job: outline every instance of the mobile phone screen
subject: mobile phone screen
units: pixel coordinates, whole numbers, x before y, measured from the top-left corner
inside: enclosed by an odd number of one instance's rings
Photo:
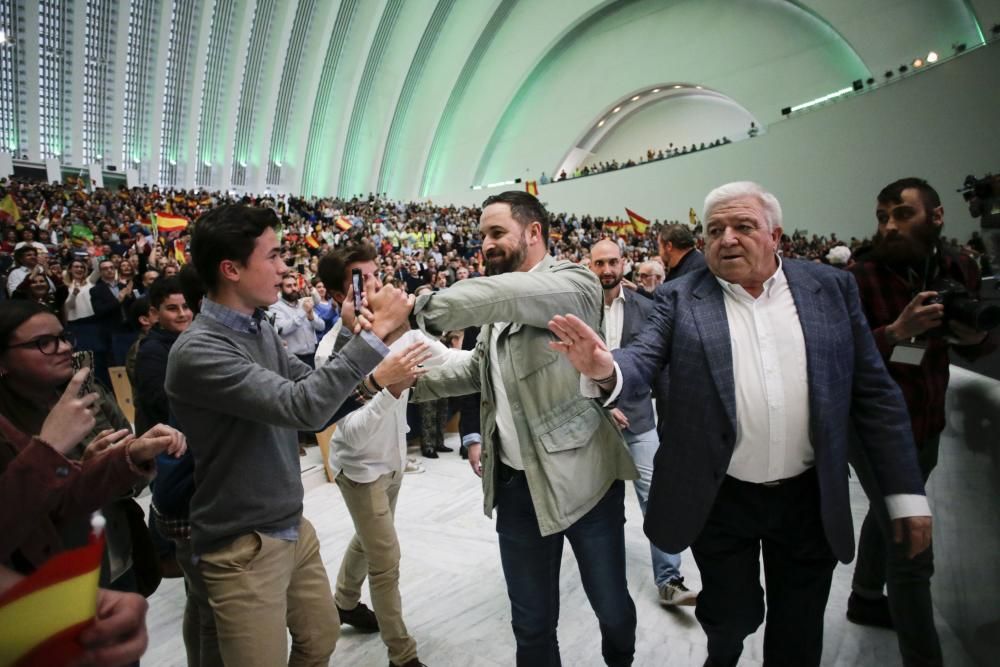
[[[78,351],[73,354],[72,359],[74,374],[83,368],[92,369],[80,389],[80,397],[85,396],[95,391],[94,380],[94,360],[92,351]]]
[[[354,299],[355,312],[360,312],[362,307],[363,291],[363,283],[362,274],[360,269],[352,269],[352,283]]]

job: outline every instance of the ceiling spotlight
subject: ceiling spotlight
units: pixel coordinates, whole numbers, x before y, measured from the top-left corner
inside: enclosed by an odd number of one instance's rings
[[[939,57],[937,53],[933,51],[928,53],[926,58],[926,62],[930,64],[936,63]]]
[[[636,101],[641,98],[639,97],[641,96],[637,95],[633,97],[632,96],[631,101]]]
[[[652,93],[656,93],[660,92],[660,89],[658,88],[652,90]]]
[[[870,77],[866,80],[866,84],[870,86],[875,84],[875,80],[874,77]]]
[[[621,107],[622,106],[617,106],[619,107],[614,108],[612,112],[612,113],[616,113],[620,111]]]
[[[605,123],[605,119],[602,119],[597,125],[597,127],[602,127]]]
[[[918,68],[923,67],[924,63],[923,59],[920,58],[916,58],[912,63],[912,64],[914,68]]]
[[[900,74],[902,74],[908,71],[908,66],[904,64],[900,66],[898,70]]]
[[[176,166],[177,164],[176,160],[171,159],[170,161],[169,159],[169,164],[172,166]]]
[[[696,86],[696,89],[701,90],[704,88],[701,86]]]
[[[992,35],[1000,35],[1000,23],[997,23],[992,26],[991,31]]]
[[[7,41],[7,39],[5,31],[1,30],[0,31],[0,44],[5,44]]]
[[[675,85],[674,84],[673,89],[680,89],[684,86],[680,85]]]
[[[965,51],[967,47],[965,43],[957,43],[952,45],[956,53],[961,53]]]
[[[893,71],[889,70],[887,70],[884,75],[887,79],[892,77],[894,75]]]

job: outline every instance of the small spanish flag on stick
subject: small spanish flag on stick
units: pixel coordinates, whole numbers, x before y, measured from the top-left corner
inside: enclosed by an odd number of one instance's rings
[[[635,233],[640,234],[645,234],[649,225],[649,220],[639,215],[630,209],[626,208],[625,210],[629,219],[631,226]]]
[[[335,225],[342,231],[347,231],[351,229],[353,225],[348,219],[343,216],[339,216],[335,221]]]
[[[0,597],[0,665],[13,665],[17,667],[55,666],[71,664],[83,654],[84,648],[79,640],[80,633],[91,623],[96,614],[99,577],[104,546],[104,517],[98,512],[93,515],[90,543],[83,547],[58,554],[33,573],[20,581]]]
[[[161,212],[152,216],[154,234],[167,233],[181,231],[187,228],[189,221],[186,217],[166,212]]]
[[[526,192],[536,197],[538,196],[538,185],[537,181],[532,180],[530,181],[526,181],[525,188],[526,186]]]

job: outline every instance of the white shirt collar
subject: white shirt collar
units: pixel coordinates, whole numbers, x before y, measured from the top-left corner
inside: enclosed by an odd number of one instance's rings
[[[787,283],[787,279],[783,271],[782,260],[781,255],[775,255],[777,262],[777,269],[763,284],[763,291],[762,296],[770,297],[775,287],[783,285]],[[716,278],[723,290],[731,296],[741,299],[754,301],[756,299],[745,290],[742,286],[737,283],[731,283],[716,275]]]

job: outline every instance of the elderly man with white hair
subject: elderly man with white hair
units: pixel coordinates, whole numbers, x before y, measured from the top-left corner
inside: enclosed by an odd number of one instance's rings
[[[884,496],[898,541],[907,540],[911,558],[930,544],[931,522],[903,396],[886,369],[862,311],[856,284],[848,272],[809,262],[778,257],[782,211],[776,198],[755,183],[737,182],[714,189],[705,199],[706,267],[659,288],[654,311],[636,340],[612,353],[596,333],[572,315],[554,317],[549,327],[560,339],[552,343],[580,371],[582,392],[612,402],[646,391],[661,376],[669,376],[668,431],[662,431],[643,528],[659,549],[675,553],[690,546],[703,578],[696,614],[707,636],[708,666],[735,667],[746,639],[765,619],[765,593],[759,584],[762,559],[767,589],[763,661],[765,665],[818,666],[821,661],[824,613],[836,561],[849,562],[855,554],[848,483],[848,436],[854,431],[873,466],[878,492]]]

